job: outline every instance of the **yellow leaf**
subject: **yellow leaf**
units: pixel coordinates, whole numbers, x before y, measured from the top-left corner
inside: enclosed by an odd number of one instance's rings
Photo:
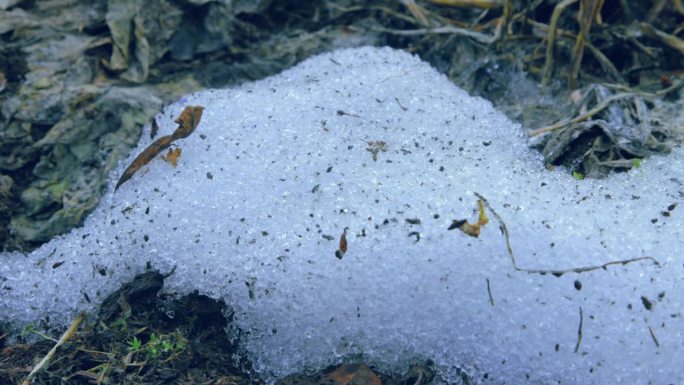
[[[481,227],[488,223],[488,219],[486,215],[484,203],[483,199],[478,199],[477,203],[478,207],[479,214],[477,223],[473,224],[468,223],[466,219],[457,220],[453,220],[451,225],[449,226],[448,230],[452,230],[457,228],[467,235],[474,237],[478,237],[480,233]]]

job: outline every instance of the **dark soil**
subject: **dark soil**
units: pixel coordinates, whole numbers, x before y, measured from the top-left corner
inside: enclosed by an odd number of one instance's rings
[[[165,278],[159,272],[151,271],[140,275],[107,298],[94,319],[87,319],[69,341],[61,346],[48,364],[33,377],[32,384],[217,384],[243,385],[264,383],[251,369],[251,362],[238,347],[242,331],[231,327],[232,312],[226,304],[196,293],[174,299],[160,293]],[[340,367],[329,367],[312,374],[295,374],[276,381],[280,385],[309,384],[352,385],[380,385],[372,379],[377,377],[384,385],[428,385],[434,378],[431,362],[413,365],[403,373],[381,373],[358,362],[342,366],[349,373],[349,377],[335,376]],[[37,332],[27,332],[39,336],[40,340],[30,343],[22,342],[6,346],[7,333],[0,325],[0,384],[21,384],[35,366],[56,343]]]

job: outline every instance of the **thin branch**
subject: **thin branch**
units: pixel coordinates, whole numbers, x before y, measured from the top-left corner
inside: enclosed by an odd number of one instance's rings
[[[651,327],[652,326],[648,326],[649,331],[652,338],[657,348],[658,347],[659,349],[660,345],[658,339],[657,339],[653,330]]]
[[[480,194],[476,192],[474,194],[483,201],[485,205],[499,223],[500,230],[504,236],[507,250],[513,266],[516,271],[527,272],[527,273],[544,275],[549,274],[559,277],[566,273],[580,273],[602,269],[606,269],[608,266],[615,265],[624,265],[635,262],[649,260],[660,267],[660,264],[657,260],[651,257],[647,256],[612,261],[599,265],[584,266],[580,267],[563,269],[532,269],[522,268],[518,266],[516,260],[512,247],[510,243],[509,232],[506,225],[500,215],[495,211],[487,200]]]
[[[651,93],[634,91],[621,93],[613,95],[605,99],[591,110],[572,119],[555,123],[544,127],[529,131],[528,135],[532,137],[556,130],[572,124],[581,122],[588,119],[597,114],[609,106],[612,102],[637,96],[644,98],[650,98],[663,96],[683,86],[684,85],[684,81],[679,80],[674,82],[670,87]]]

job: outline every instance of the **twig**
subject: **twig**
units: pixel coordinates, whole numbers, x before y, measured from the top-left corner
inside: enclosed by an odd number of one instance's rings
[[[487,289],[489,298],[489,303],[490,301],[491,306],[494,306],[494,302],[493,297],[491,291],[489,278],[486,278]]]
[[[656,346],[657,347],[659,348],[660,346],[659,341],[658,341],[652,328],[650,327],[652,326],[648,326],[649,331],[652,338]]]
[[[72,323],[71,325],[60,338],[59,340],[40,362],[37,364],[22,383],[22,385],[29,385],[34,376],[45,366],[54,355],[59,347],[64,344],[67,340],[71,338],[84,318],[84,313],[80,313]]]
[[[576,354],[578,351],[582,340],[583,334],[583,311],[581,306],[580,305],[579,310],[580,320],[578,330],[578,336],[576,344],[574,351]]]
[[[612,102],[639,95],[636,93],[619,93],[611,96],[605,99],[598,105],[589,111],[574,118],[568,121],[560,122],[544,127],[530,131],[528,135],[533,137],[551,131],[564,127],[568,125],[581,122],[590,118],[609,106]]]
[[[474,192],[477,197],[483,201],[485,205],[499,223],[500,230],[504,236],[507,249],[513,268],[517,271],[543,275],[550,274],[559,277],[566,273],[581,273],[601,269],[605,269],[609,266],[618,264],[625,265],[631,263],[645,260],[649,260],[660,267],[660,263],[655,259],[648,256],[638,257],[627,259],[611,261],[600,265],[584,266],[575,268],[561,269],[532,269],[522,268],[518,266],[510,242],[508,230],[502,218],[491,206],[487,200],[481,194]]]
[[[608,107],[612,102],[637,96],[644,98],[649,98],[660,97],[684,86],[684,81],[679,80],[675,81],[671,86],[653,93],[633,91],[616,94],[605,99],[591,110],[572,119],[555,123],[544,127],[529,131],[528,135],[532,137],[540,135],[544,133],[556,130],[572,124],[581,122],[590,118]]]
[[[673,35],[668,34],[653,27],[649,24],[641,22],[639,25],[642,31],[648,36],[657,40],[673,49],[677,50],[680,54],[684,54],[684,40],[681,39]]]

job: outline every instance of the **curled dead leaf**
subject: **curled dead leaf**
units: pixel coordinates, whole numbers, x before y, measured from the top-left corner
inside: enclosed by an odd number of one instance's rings
[[[162,136],[150,145],[141,153],[134,160],[126,169],[119,179],[116,185],[115,190],[126,181],[131,178],[133,174],[152,160],[157,155],[170,146],[172,140],[170,136]]]
[[[159,138],[151,144],[141,153],[134,160],[126,169],[119,179],[115,187],[116,191],[122,184],[132,177],[138,170],[147,164],[155,157],[170,146],[172,142],[178,139],[185,138],[194,132],[200,121],[204,107],[200,106],[187,106],[175,121],[179,126],[172,135],[167,135]],[[180,154],[180,149],[178,149],[178,154],[174,157],[177,159]],[[175,161],[170,162],[175,166]]]
[[[453,220],[451,225],[449,226],[447,230],[452,230],[457,228],[467,235],[474,237],[478,237],[480,233],[481,227],[488,223],[488,219],[485,211],[484,202],[481,198],[477,200],[479,215],[477,223],[473,224],[468,223],[466,219],[457,220]]]
[[[205,107],[199,106],[187,106],[181,114],[175,121],[179,126],[172,135],[173,140],[184,138],[188,137],[195,130],[201,119],[202,113]]]

